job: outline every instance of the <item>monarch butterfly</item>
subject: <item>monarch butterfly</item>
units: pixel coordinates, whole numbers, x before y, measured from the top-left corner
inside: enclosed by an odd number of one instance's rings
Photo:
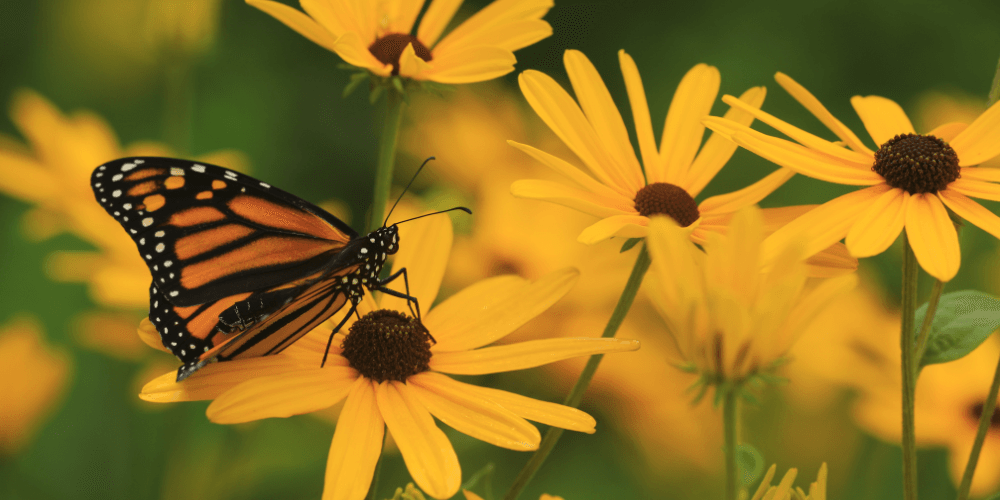
[[[345,319],[355,313],[366,288],[406,299],[419,318],[419,303],[410,295],[405,268],[386,278],[379,278],[386,259],[400,248],[397,224],[381,227],[362,237],[339,219],[311,203],[254,178],[218,166],[178,159],[150,157],[134,157],[115,160],[95,168],[90,181],[99,204],[121,224],[136,244],[151,273],[150,318],[166,347],[183,362],[176,379],[180,382],[209,362],[271,355],[282,351],[351,301],[352,306]],[[385,286],[402,275],[407,290],[405,294]]]

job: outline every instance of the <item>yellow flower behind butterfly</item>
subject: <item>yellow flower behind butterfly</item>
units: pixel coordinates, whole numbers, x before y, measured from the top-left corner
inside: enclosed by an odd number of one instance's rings
[[[207,412],[210,421],[226,424],[315,412],[344,401],[328,459],[324,499],[360,499],[367,493],[382,447],[385,426],[389,429],[417,486],[434,498],[450,498],[460,487],[461,471],[455,451],[433,417],[463,433],[498,446],[524,451],[537,449],[541,436],[530,420],[572,430],[594,433],[596,421],[581,410],[458,381],[446,375],[478,375],[530,368],[573,357],[638,349],[638,341],[600,338],[555,338],[484,347],[506,336],[548,308],[570,290],[579,275],[574,269],[563,269],[531,282],[513,275],[482,280],[423,312],[423,324],[398,311],[409,311],[406,301],[383,294],[376,299],[366,295],[358,310],[361,319],[349,318],[344,333],[336,334],[325,367],[320,367],[331,331],[330,326],[319,327],[278,355],[208,365],[180,384],[172,371],[147,384],[139,397],[154,402],[214,399]],[[448,258],[453,236],[450,218],[430,217],[400,226],[401,248],[394,260],[394,270],[408,268],[410,293],[422,304],[434,304]],[[139,332],[154,347],[160,340],[148,320]]]
[[[337,54],[347,63],[382,77],[393,75],[418,80],[426,80],[449,84],[471,83],[493,79],[513,71],[516,60],[513,52],[552,35],[551,25],[541,19],[553,5],[552,0],[497,0],[475,14],[441,37],[462,4],[462,0],[432,0],[412,36],[414,26],[424,4],[423,0],[387,0],[383,1],[353,0],[300,0],[303,12],[272,0],[245,0],[251,5],[269,14],[315,43]]]

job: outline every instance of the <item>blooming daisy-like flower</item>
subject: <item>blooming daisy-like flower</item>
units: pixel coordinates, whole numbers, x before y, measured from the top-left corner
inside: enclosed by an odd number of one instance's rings
[[[588,58],[579,51],[567,50],[564,56],[565,66],[576,97],[576,101],[551,77],[535,70],[524,71],[519,78],[521,90],[533,109],[587,167],[591,176],[565,160],[530,146],[511,141],[507,142],[563,175],[569,182],[521,180],[512,184],[511,191],[516,196],[553,202],[602,218],[581,232],[577,240],[590,245],[613,237],[645,237],[650,216],[666,215],[688,231],[692,240],[699,243],[706,241],[709,234],[722,232],[734,212],[743,207],[756,204],[794,175],[792,170],[780,169],[744,189],[706,199],[699,203],[694,200],[729,160],[736,149],[723,136],[714,134],[701,146],[705,128],[701,121],[709,113],[718,93],[721,76],[715,67],[699,63],[684,76],[673,97],[660,143],[657,148],[642,82],[634,60],[622,50],[619,57],[637,133],[641,165],[631,144],[625,124],[602,79]],[[856,268],[856,261],[834,247],[813,264],[849,271]],[[744,106],[755,109],[762,105],[766,92],[762,86],[746,90],[740,99]],[[746,125],[752,123],[753,115],[740,108],[732,108],[726,114],[727,119]]]
[[[806,272],[798,245],[787,246],[769,271],[762,272],[762,242],[764,238],[762,215],[757,207],[747,207],[734,216],[725,237],[716,233],[710,234],[704,245],[704,253],[691,243],[685,230],[664,216],[652,217],[647,242],[652,259],[651,276],[651,299],[661,312],[684,363],[692,367],[710,383],[728,381],[739,383],[760,372],[765,371],[785,355],[801,333],[832,298],[851,289],[857,281],[854,274],[827,279],[810,290],[805,290]]]
[[[765,135],[733,120],[710,117],[704,121],[708,127],[729,137],[739,145],[779,165],[818,179],[841,184],[867,187],[836,198],[798,218],[769,237],[764,252],[770,259],[791,239],[804,239],[808,255],[844,238],[848,249],[855,258],[879,254],[891,245],[905,227],[909,242],[921,267],[937,279],[947,281],[954,277],[960,267],[960,251],[957,233],[945,207],[996,237],[1000,237],[1000,218],[969,197],[1000,201],[1000,170],[974,167],[1000,154],[1000,105],[993,105],[970,124],[958,123],[943,124],[924,134],[917,134],[905,112],[894,101],[878,96],[854,96],[851,102],[877,147],[874,152],[835,117],[806,89],[784,74],[776,73],[776,81],[835,134],[846,148],[806,132],[752,106],[748,106],[731,96],[724,96],[723,101],[747,112],[791,138],[794,142]]]
[[[449,84],[471,83],[493,79],[513,71],[516,60],[513,52],[552,35],[551,25],[541,19],[553,5],[552,0],[497,0],[462,23],[442,38],[442,34],[461,5],[461,0],[433,0],[424,14],[414,36],[411,32],[425,1],[299,0],[304,12],[271,0],[246,0],[249,4],[271,15],[315,43],[338,54],[347,63],[383,77],[395,75],[416,80],[427,80]]]
[[[320,367],[331,328],[319,327],[278,355],[209,365],[180,384],[170,372],[149,383],[139,397],[154,402],[214,399],[206,414],[215,423],[235,423],[314,412],[346,399],[336,427],[327,465],[324,499],[361,499],[368,489],[381,451],[384,428],[388,427],[417,486],[435,498],[450,498],[460,487],[461,473],[456,453],[433,417],[461,432],[493,444],[515,450],[534,450],[540,442],[540,433],[528,420],[588,433],[594,432],[594,418],[576,409],[454,380],[446,374],[475,375],[530,368],[572,357],[638,349],[638,341],[597,338],[558,338],[484,347],[504,337],[552,305],[572,287],[579,273],[569,268],[530,282],[512,275],[486,279],[455,294],[423,314],[423,323],[397,311],[409,311],[404,300],[382,294],[377,302],[367,294],[359,309],[361,319],[349,318],[345,334],[337,333],[325,367]],[[394,260],[394,269],[408,268],[410,292],[422,304],[434,304],[452,241],[451,222],[446,218],[426,218],[400,226],[400,239],[405,242]],[[147,338],[155,331],[147,321],[141,329]]]

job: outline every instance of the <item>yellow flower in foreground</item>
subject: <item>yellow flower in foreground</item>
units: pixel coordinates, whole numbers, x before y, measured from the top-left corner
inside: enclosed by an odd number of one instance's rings
[[[806,272],[798,246],[787,246],[769,272],[762,272],[761,243],[764,238],[762,217],[757,207],[748,207],[735,214],[725,237],[719,234],[710,234],[702,252],[691,243],[685,230],[666,217],[654,217],[650,222],[650,232],[647,242],[652,259],[651,276],[651,299],[660,311],[682,358],[711,383],[727,381],[738,383],[770,367],[784,356],[803,331],[832,298],[852,288],[857,281],[854,274],[827,279],[806,293]]]
[[[945,207],[996,237],[1000,237],[1000,218],[969,197],[1000,201],[1000,170],[973,167],[1000,155],[1000,103],[985,111],[972,124],[946,123],[922,135],[917,134],[907,115],[896,102],[879,96],[853,96],[851,102],[878,149],[872,151],[803,87],[783,73],[777,73],[776,81],[833,132],[846,147],[820,138],[729,96],[723,98],[724,102],[752,114],[797,142],[792,142],[763,134],[731,120],[709,117],[705,122],[709,128],[729,136],[739,145],[781,166],[818,179],[841,184],[867,187],[836,198],[807,213],[774,233],[765,244],[765,258],[772,259],[789,240],[805,239],[806,253],[810,255],[846,237],[847,248],[856,258],[876,255],[887,249],[905,227],[909,242],[922,268],[936,278],[946,282],[954,277],[960,267],[960,251],[957,233]]]
[[[466,499],[467,500],[484,500],[480,496],[472,492],[467,490],[463,490],[463,493]],[[563,498],[559,496],[555,496],[546,494],[542,494],[538,500],[563,500]]]
[[[827,480],[828,471],[827,464],[823,463],[820,468],[815,482],[811,483],[808,493],[797,487],[793,488],[792,486],[797,475],[797,469],[789,469],[777,486],[772,486],[771,482],[775,476],[776,465],[771,466],[751,500],[826,500]]]
[[[43,339],[39,325],[34,321],[22,318],[6,325],[0,331],[0,379],[7,381],[0,388],[0,456],[14,454],[23,449],[58,401],[66,388],[70,363],[65,353],[51,349]]]
[[[325,367],[320,369],[331,327],[319,327],[276,356],[211,364],[178,385],[170,372],[148,384],[139,397],[156,402],[214,399],[206,414],[215,423],[238,423],[271,417],[283,417],[322,410],[346,398],[334,435],[328,462],[324,499],[361,499],[368,489],[381,449],[384,429],[387,425],[417,486],[435,498],[449,498],[459,490],[461,473],[456,453],[432,416],[461,432],[498,446],[526,451],[538,448],[540,432],[525,419],[582,432],[594,433],[595,420],[580,410],[457,381],[444,374],[473,375],[525,369],[572,357],[638,349],[638,341],[596,338],[558,338],[484,347],[504,337],[551,306],[571,288],[579,273],[569,268],[530,282],[511,275],[484,280],[463,290],[427,311],[436,298],[452,241],[451,219],[433,216],[400,226],[401,248],[394,261],[394,270],[407,267],[411,292],[424,306],[423,325],[398,311],[409,311],[404,300],[382,294],[377,301],[367,294],[359,309],[361,320],[349,319],[346,334],[337,334]]]
[[[341,0],[299,0],[305,13],[272,0],[245,0],[251,5],[271,15],[315,43],[338,54],[345,62],[380,76],[396,75],[417,80],[427,80],[449,84],[470,83],[493,79],[513,71],[516,60],[513,52],[552,35],[551,25],[541,19],[553,5],[552,0],[497,0],[462,23],[445,36],[441,36],[462,3],[458,0],[433,0],[423,15],[415,36],[410,34],[425,1],[386,0],[382,2]]]

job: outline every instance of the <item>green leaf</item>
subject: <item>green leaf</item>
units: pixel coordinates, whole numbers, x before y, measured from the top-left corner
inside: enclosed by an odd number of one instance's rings
[[[642,238],[631,238],[626,240],[621,249],[619,253],[623,253],[629,250],[642,241]]]
[[[379,98],[384,91],[385,87],[382,85],[376,85],[372,90],[369,96],[369,100],[371,104],[373,104],[378,101]]]
[[[984,293],[972,290],[966,290],[942,295],[930,329],[924,354],[919,364],[921,368],[927,365],[953,361],[963,357],[972,351],[988,338],[1000,325],[1000,300]],[[915,329],[919,332],[927,311],[927,304],[923,304],[916,312]]]
[[[400,77],[396,76],[393,76],[390,80],[392,85],[398,92],[403,93],[404,93],[404,90],[403,83]]]
[[[342,96],[344,98],[348,97],[355,90],[359,87],[361,83],[369,79],[369,76],[367,72],[363,72],[357,73],[351,75],[349,83],[345,87]]]

